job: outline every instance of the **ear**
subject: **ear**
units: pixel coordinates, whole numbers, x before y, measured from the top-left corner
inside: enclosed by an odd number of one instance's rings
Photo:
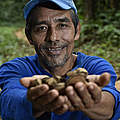
[[[80,27],[80,23],[79,21],[76,29],[76,32],[74,40],[78,40],[80,36],[80,31],[81,25]]]
[[[33,45],[33,42],[30,31],[26,28],[25,29],[25,33],[28,40],[31,45]]]

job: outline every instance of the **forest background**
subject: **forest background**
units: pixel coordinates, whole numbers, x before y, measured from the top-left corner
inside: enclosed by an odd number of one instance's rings
[[[119,0],[74,0],[76,4],[78,9],[78,13],[81,25],[81,33],[79,41],[75,42],[75,51],[80,51],[88,55],[92,55],[101,57],[105,59],[111,63],[113,65],[118,76],[119,78],[120,72],[120,4]],[[23,8],[26,2],[30,1],[28,0],[0,0],[0,65],[12,59],[17,57],[21,57],[35,54],[35,52],[32,47],[28,43],[26,38],[24,32],[25,21],[23,17]]]

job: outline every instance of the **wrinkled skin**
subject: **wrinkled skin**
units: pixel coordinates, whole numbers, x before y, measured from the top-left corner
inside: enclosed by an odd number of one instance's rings
[[[71,62],[73,66],[73,59],[75,59],[72,53],[74,46],[74,40],[77,40],[79,37],[79,31],[75,36],[75,29],[72,20],[70,16],[70,11],[65,11],[48,9],[47,8],[41,7],[42,8],[38,8],[33,11],[33,23],[31,32],[31,36],[30,38],[28,34],[28,38],[31,44],[34,45],[36,51],[39,57],[40,63],[42,64],[44,68],[48,69],[50,71],[58,67],[61,68],[65,65],[69,67],[71,66],[70,62]],[[60,69],[58,70],[63,71],[65,70],[60,70]]]
[[[72,53],[74,46],[74,41],[78,39],[79,38],[80,30],[80,24],[78,24],[77,31],[76,35],[75,33],[75,29],[70,16],[70,11],[58,10],[49,9],[44,7],[39,7],[41,8],[37,8],[32,11],[32,24],[33,22],[31,34],[30,35],[26,29],[26,34],[30,43],[30,44],[34,45],[36,51],[39,57],[40,64],[41,64],[44,69],[52,74],[58,75],[61,76],[65,75],[67,72],[71,70],[74,65],[76,58]],[[58,114],[61,114],[67,111],[74,111],[78,110],[82,111],[86,114],[92,119],[106,120],[110,118],[111,117],[113,113],[114,103],[114,99],[112,95],[110,93],[106,92],[102,92],[100,87],[95,83],[90,81],[87,85],[81,82],[77,82],[74,86],[69,86],[65,89],[66,93],[65,96],[59,95],[58,91],[54,89],[50,90],[48,85],[45,84],[36,86],[33,84],[34,78],[32,77],[26,77],[28,78],[23,78],[20,80],[21,84],[27,88],[28,88],[27,96],[28,100],[32,102],[33,110],[33,114],[36,118],[41,116],[44,112],[54,112]],[[92,79],[93,80],[101,77],[97,77],[93,76],[93,77],[88,76],[88,79]],[[107,75],[102,79],[109,79],[109,75]],[[107,98],[107,103],[106,101]]]
[[[47,84],[37,85],[37,87],[34,83],[35,79],[34,77],[27,77],[23,78],[20,80],[22,85],[26,87],[27,89],[28,87],[27,98],[28,100],[32,102],[33,106],[33,115],[36,117],[40,117],[40,115],[41,115],[45,112],[50,112],[54,111],[58,109],[62,106],[63,108],[58,111],[61,111],[62,109],[62,113],[63,113],[68,110],[68,106],[66,105],[67,99],[67,97],[66,96],[62,96],[58,94],[60,93],[56,90],[55,89],[49,90],[49,86]],[[42,76],[41,74],[40,77]]]

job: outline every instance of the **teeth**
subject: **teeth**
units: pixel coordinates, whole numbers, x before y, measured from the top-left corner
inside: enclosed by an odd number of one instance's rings
[[[58,51],[62,49],[63,48],[58,48],[54,49],[52,48],[48,48],[49,51]]]

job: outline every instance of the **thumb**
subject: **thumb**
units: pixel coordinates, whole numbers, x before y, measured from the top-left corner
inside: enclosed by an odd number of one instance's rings
[[[27,88],[34,87],[38,85],[41,85],[42,83],[42,79],[46,78],[50,78],[46,75],[35,75],[31,77],[25,77],[20,80],[20,82],[23,86]]]
[[[34,82],[35,84],[34,80],[35,82],[35,78],[31,77],[25,77],[21,79],[20,78],[20,82],[24,87],[28,88],[32,86],[35,86]]]
[[[88,75],[87,78],[89,82],[93,82],[97,84],[98,86],[103,87],[107,85],[110,81],[110,79],[111,75],[108,73],[106,72],[100,75]]]

